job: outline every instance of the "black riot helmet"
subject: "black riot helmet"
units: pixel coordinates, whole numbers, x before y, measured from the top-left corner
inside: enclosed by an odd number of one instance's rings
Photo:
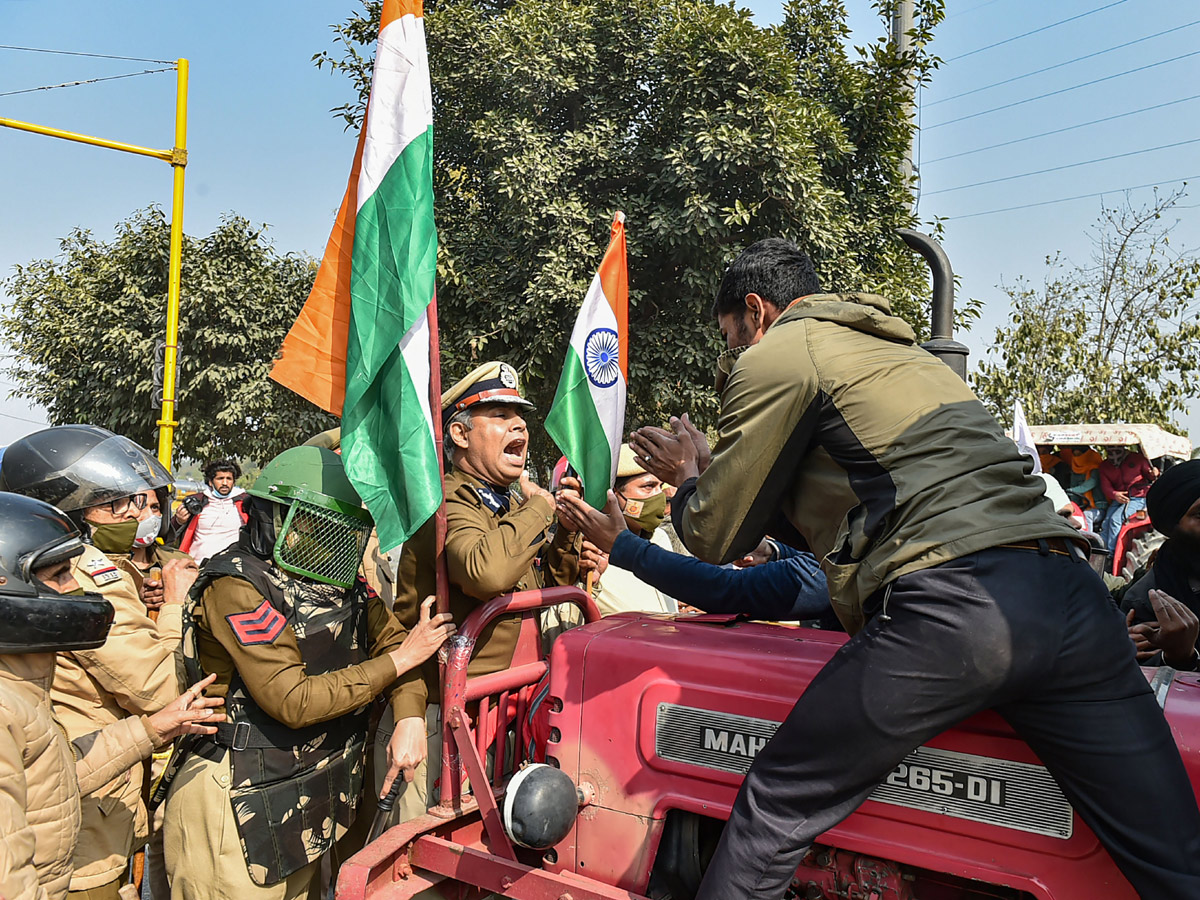
[[[57,506],[82,528],[82,514],[86,509],[147,491],[168,489],[173,479],[169,471],[149,452],[131,440],[100,427],[88,425],[63,425],[45,429],[22,438],[7,447],[0,465],[0,490],[22,494]]]
[[[77,557],[84,549],[78,529],[61,511],[44,502],[12,493],[0,492],[0,654],[38,653],[94,648],[104,643],[114,616],[113,606],[97,593],[86,593],[81,596],[59,594],[37,580],[33,571]]]

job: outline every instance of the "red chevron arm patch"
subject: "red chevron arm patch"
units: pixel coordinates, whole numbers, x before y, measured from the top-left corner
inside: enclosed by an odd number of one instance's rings
[[[248,646],[272,643],[282,632],[287,623],[287,619],[264,598],[261,605],[252,611],[228,615],[226,618],[237,640],[243,645]]]

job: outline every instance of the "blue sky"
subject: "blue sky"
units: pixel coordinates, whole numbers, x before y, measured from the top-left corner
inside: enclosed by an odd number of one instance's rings
[[[1126,185],[1169,184],[1200,172],[1200,143],[1140,153],[1152,147],[1200,139],[1199,99],[945,161],[940,158],[1200,94],[1200,55],[1169,61],[1197,51],[1200,11],[1192,4],[1129,0],[952,0],[933,48],[946,62],[921,97],[921,218],[946,217],[946,249],[962,282],[961,293],[986,301],[985,320],[963,338],[979,360],[1008,309],[997,284],[1023,275],[1040,282],[1044,257],[1059,251],[1083,263],[1089,252],[1087,233],[1101,206],[1098,197],[986,215],[978,213],[1103,191],[1112,203]],[[314,68],[310,56],[330,46],[330,25],[355,9],[353,2],[196,3],[0,0],[0,43],[161,59],[190,58],[191,84],[185,230],[207,234],[229,210],[267,224],[279,250],[320,254],[342,194],[354,140],[328,112],[351,96],[347,81]],[[17,263],[57,253],[59,239],[78,225],[104,237],[133,210],[155,202],[169,207],[171,174],[165,163],[0,129],[0,166],[3,202],[0,218],[0,275]],[[0,115],[152,146],[170,146],[173,126],[174,75],[167,73],[0,98]],[[153,64],[0,50],[0,93],[157,67]],[[36,427],[44,415],[23,401],[0,399],[0,446]],[[866,0],[847,0],[857,44],[883,31]],[[1200,214],[1182,209],[1175,243],[1200,247]],[[747,4],[764,24],[779,20],[779,0],[752,0]],[[970,188],[965,185],[1062,166],[1072,168]],[[981,48],[1077,16],[1073,21],[986,50]],[[1062,93],[991,113],[986,110],[1056,91]],[[986,86],[1061,63],[1065,65],[997,87]],[[1186,419],[1200,440],[1200,403]],[[1122,158],[1084,165],[1076,163],[1124,154]],[[1132,198],[1143,202],[1151,192],[1141,188]],[[1101,52],[1146,37],[1132,46]]]

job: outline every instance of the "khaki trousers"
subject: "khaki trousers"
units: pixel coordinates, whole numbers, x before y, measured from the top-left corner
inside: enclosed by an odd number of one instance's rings
[[[164,843],[166,870],[173,900],[302,900],[308,896],[309,884],[318,870],[318,861],[309,864],[280,882],[265,887],[254,883],[249,876],[229,796],[231,780],[228,754],[218,763],[193,754],[185,762],[174,779],[165,804]]]

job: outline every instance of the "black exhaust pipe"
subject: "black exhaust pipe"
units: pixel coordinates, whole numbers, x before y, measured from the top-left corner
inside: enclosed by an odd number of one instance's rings
[[[954,280],[951,265],[947,255],[939,243],[930,236],[912,229],[898,229],[899,235],[909,247],[921,255],[930,266],[933,282],[933,299],[931,319],[931,339],[921,346],[948,365],[961,379],[966,380],[968,348],[953,339],[954,295]]]

